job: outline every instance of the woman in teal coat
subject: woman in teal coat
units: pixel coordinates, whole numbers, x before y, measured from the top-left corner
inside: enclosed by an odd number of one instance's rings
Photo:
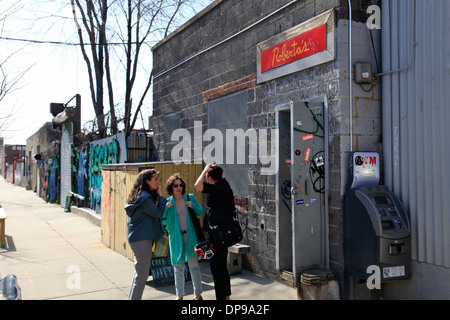
[[[174,267],[174,275],[177,300],[182,300],[184,295],[184,285],[185,281],[184,274],[185,262],[187,261],[189,266],[195,295],[194,300],[202,300],[201,292],[202,294],[201,274],[197,259],[199,259],[194,250],[194,246],[198,243],[197,237],[188,211],[188,207],[193,208],[196,216],[202,216],[203,212],[202,208],[193,194],[189,194],[189,202],[185,193],[186,184],[179,174],[175,174],[166,181],[166,189],[168,194],[172,196],[167,199],[166,208],[163,217],[163,222],[166,226],[169,236],[169,241],[171,262]]]

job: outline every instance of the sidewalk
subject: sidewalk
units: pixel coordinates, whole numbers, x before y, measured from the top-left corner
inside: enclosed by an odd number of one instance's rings
[[[73,213],[66,213],[60,205],[46,203],[34,193],[8,183],[0,176],[0,205],[4,208],[6,215],[6,248],[0,248],[0,278],[12,274],[16,275],[22,291],[22,300],[127,300],[134,269],[134,262],[113,251],[101,243],[101,228],[85,218]],[[241,275],[231,276],[232,300],[297,300],[296,289],[275,281],[269,280],[244,270]],[[152,279],[150,276],[142,300],[173,300],[175,296],[174,284],[170,283],[157,290],[152,285]],[[203,299],[208,300],[215,300],[214,286],[207,262],[201,261],[203,289]],[[186,283],[186,300],[191,300],[193,296],[191,283]]]

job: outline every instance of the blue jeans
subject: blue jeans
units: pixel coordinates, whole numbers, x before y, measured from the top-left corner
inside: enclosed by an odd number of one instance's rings
[[[198,262],[198,256],[188,256],[187,258],[192,280],[194,292],[195,295],[198,295],[202,293],[201,274],[200,268]],[[185,276],[184,277],[185,262],[184,258],[181,258],[180,262],[174,266],[174,272],[176,295],[179,296],[184,296]],[[183,236],[183,250],[187,256],[187,232]]]

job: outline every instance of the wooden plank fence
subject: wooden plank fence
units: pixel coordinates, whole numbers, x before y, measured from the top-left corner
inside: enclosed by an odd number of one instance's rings
[[[131,191],[135,180],[139,172],[145,169],[153,168],[159,171],[159,178],[161,188],[165,197],[170,196],[166,193],[165,186],[166,180],[175,173],[179,173],[186,183],[186,192],[194,194],[201,205],[203,202],[203,195],[193,187],[196,180],[203,170],[203,166],[200,162],[191,164],[167,162],[147,162],[145,163],[115,164],[102,166],[102,188],[101,211],[101,234],[102,243],[111,249],[133,260],[133,254],[127,239],[127,216],[124,209],[128,196]]]

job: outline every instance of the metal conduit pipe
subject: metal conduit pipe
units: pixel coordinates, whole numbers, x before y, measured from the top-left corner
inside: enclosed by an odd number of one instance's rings
[[[412,26],[411,53],[409,62],[406,66],[398,68],[398,69],[380,73],[375,75],[378,76],[384,76],[404,71],[410,68],[412,65],[415,58],[415,50],[416,44],[415,40],[416,26],[416,0],[413,0],[412,11],[413,9],[412,18]],[[383,7],[384,9],[385,5],[388,9],[388,10],[386,14],[389,18],[388,22],[390,27],[391,18],[390,20],[390,1],[388,1]],[[385,32],[384,28],[383,31]]]
[[[294,3],[298,0],[293,0],[282,7],[273,12],[233,35],[205,49],[200,51],[192,56],[159,73],[154,76],[154,80],[155,79],[187,62],[200,55],[223,43],[228,41],[251,28]],[[349,12],[349,48],[348,50],[349,58],[349,112],[350,148],[350,152],[354,151],[353,150],[353,146],[352,119],[352,78],[351,74],[352,66],[352,49],[352,35],[351,31],[352,15],[352,11],[351,0],[348,0]]]
[[[352,99],[353,101],[352,94],[352,77],[351,73],[352,69],[352,31],[351,33],[352,25],[352,11],[351,0],[348,0],[349,12],[349,24],[348,29],[349,45],[348,49],[349,61],[349,71],[348,69],[349,75],[348,73],[349,79],[349,126],[350,148],[350,152],[354,151],[353,150],[353,143],[352,122]]]

